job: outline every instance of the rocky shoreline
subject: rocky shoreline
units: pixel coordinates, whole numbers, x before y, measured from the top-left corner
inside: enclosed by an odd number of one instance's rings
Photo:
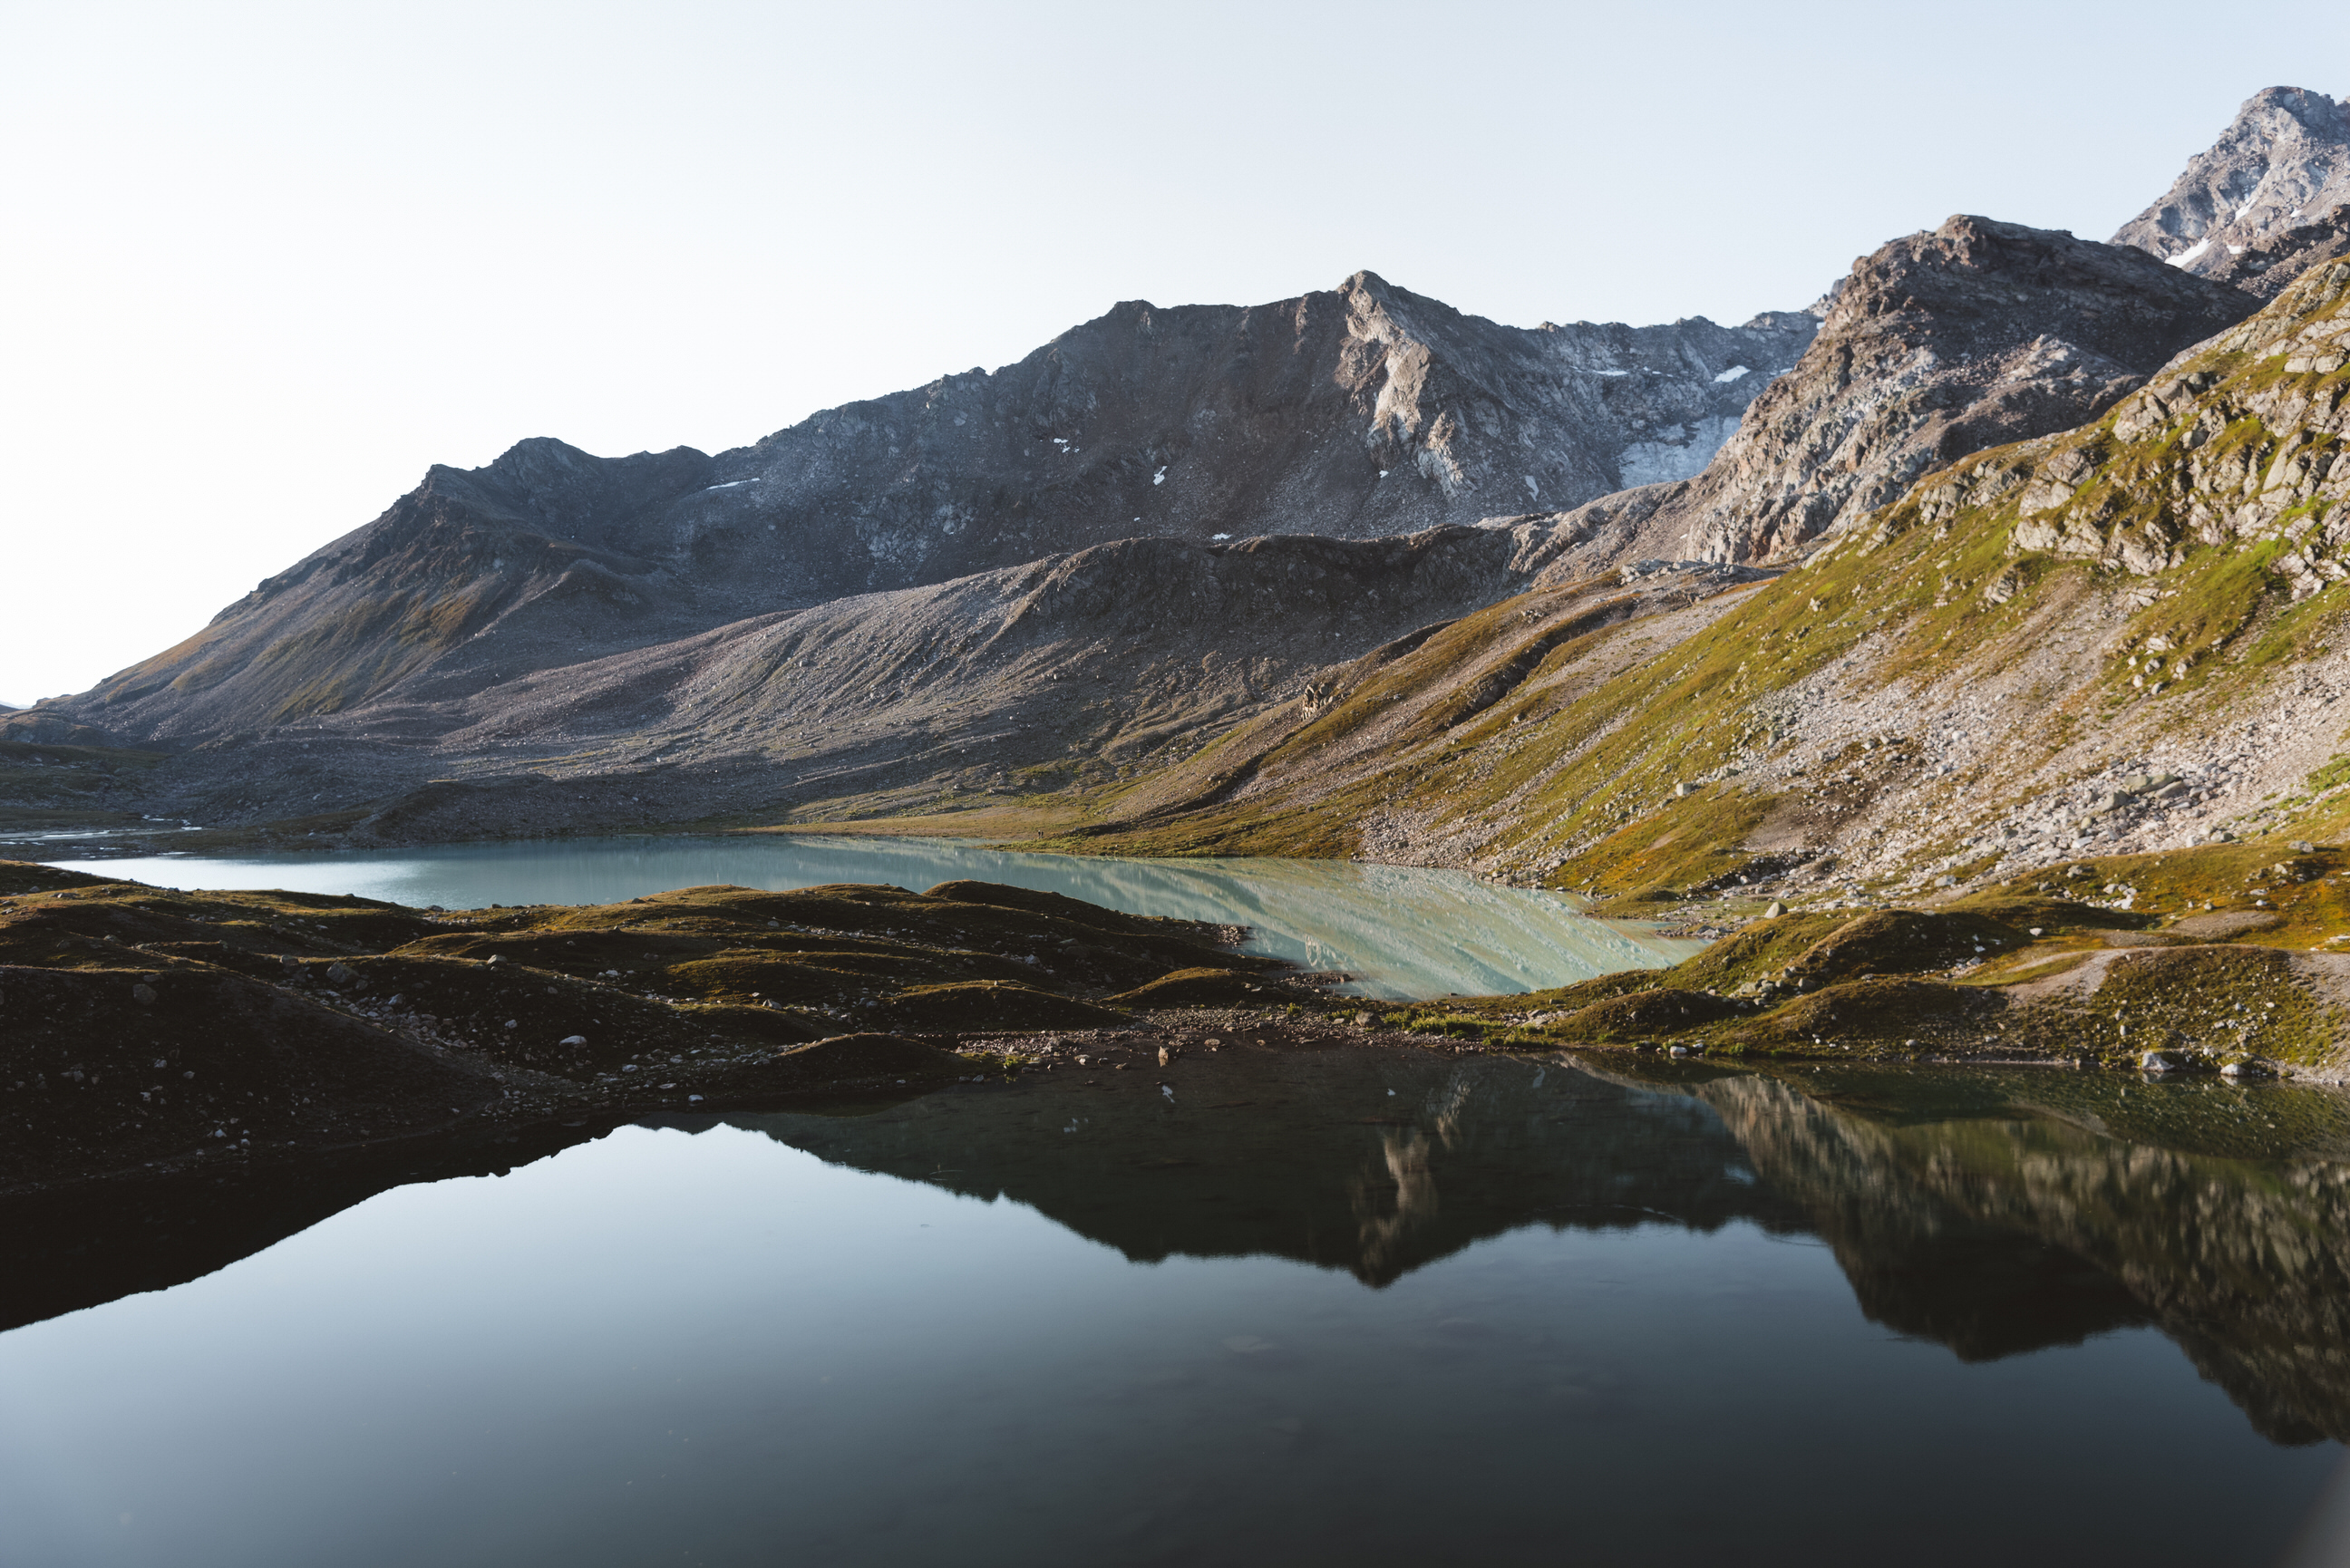
[[[692,888],[606,906],[419,909],[357,898],[277,892],[191,893],[7,861],[0,873],[0,1193],[263,1158],[307,1159],[401,1142],[548,1123],[916,1096],[960,1079],[1150,1071],[1232,1038],[1284,1050],[1355,1042],[1452,1051],[1596,1049],[1729,1062],[2011,1063],[2342,1081],[2350,1054],[2350,954],[2263,945],[2345,912],[2329,851],[2291,917],[2147,913],[2027,891],[1974,896],[1935,909],[1875,909],[1719,918],[1728,934],[1671,970],[1623,971],[1544,992],[1398,1003],[1340,996],[1234,948],[1243,929],[1123,914],[1059,896],[972,881],[917,892],[853,884],[772,892],[735,887]]]

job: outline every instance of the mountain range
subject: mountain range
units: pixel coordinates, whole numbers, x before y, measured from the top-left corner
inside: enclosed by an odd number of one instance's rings
[[[1814,305],[1738,325],[1500,327],[1359,273],[1334,289],[1257,307],[1118,306],[1013,365],[824,412],[744,449],[599,458],[538,438],[470,472],[437,467],[381,515],[263,583],[195,635],[79,695],[0,715],[0,740],[102,774],[73,789],[55,765],[9,775],[17,821],[129,827],[164,815],[255,840],[361,844],[626,827],[828,821],[1024,836],[1079,848],[1336,854],[1448,864],[1617,895],[1678,896],[1741,877],[1815,896],[1981,877],[2099,847],[2165,846],[2330,820],[2344,667],[2332,631],[2349,525],[2342,301],[2350,266],[2350,114],[2324,95],[2281,87],[2259,93],[2168,193],[2105,244],[1968,214],[1865,255]]]

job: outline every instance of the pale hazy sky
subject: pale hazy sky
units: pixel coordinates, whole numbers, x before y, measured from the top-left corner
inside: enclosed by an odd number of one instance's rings
[[[827,406],[1015,358],[1118,300],[1262,302],[1334,284],[1358,267],[1501,321],[1741,319],[1813,300],[1862,252],[1962,210],[2102,237],[2158,195],[2254,90],[2273,84],[2350,89],[2350,5],[2284,2],[2239,26],[2208,4],[1722,5],[939,5],[568,4],[125,5],[0,3],[0,197],[5,211],[0,398],[0,701],[73,691],[192,632],[257,580],[374,516],[436,462],[474,467],[525,436],[555,435],[598,453],[742,444]]]

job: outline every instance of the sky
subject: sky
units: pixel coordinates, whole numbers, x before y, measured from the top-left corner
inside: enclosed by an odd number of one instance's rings
[[[1740,319],[1814,300],[1860,254],[1963,211],[2103,238],[2160,194],[2254,90],[2275,84],[2350,92],[2350,6],[2286,0],[2237,28],[2202,5],[1449,4],[928,5],[543,4],[0,4],[0,702],[76,691],[192,634],[260,579],[373,518],[436,463],[478,467],[521,438],[551,434],[597,453],[741,445],[827,407],[1015,359],[1118,301],[1261,303],[1332,286],[1359,268],[1498,321]]]

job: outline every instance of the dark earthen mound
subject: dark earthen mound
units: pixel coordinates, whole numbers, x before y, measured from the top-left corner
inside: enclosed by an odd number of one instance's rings
[[[1656,987],[1585,1007],[1555,1025],[1555,1032],[1566,1037],[1596,1042],[1618,1041],[1694,1027],[1740,1015],[1744,1010],[1735,1002],[1708,992]]]
[[[1125,914],[1060,894],[975,880],[959,879],[941,883],[928,889],[924,897],[950,902],[1043,914],[1101,930],[1146,935],[1161,934],[1196,935],[1199,927],[1193,922]]]
[[[1107,1007],[1016,983],[989,981],[910,987],[873,1010],[874,1020],[891,1028],[927,1033],[1042,1029],[1080,1029],[1124,1023],[1124,1015]]]
[[[1904,1041],[1929,1032],[1975,1024],[2000,1012],[2002,999],[1983,991],[1910,978],[1871,978],[1835,984],[1815,993],[1803,996],[1758,1021],[1753,1032],[1763,1040],[1794,1044],[1841,1040],[1883,1043]]]
[[[0,967],[0,1188],[116,1170],[204,1153],[259,1153],[293,1143],[352,1143],[451,1125],[499,1097],[499,1085],[490,1073],[279,988],[225,972],[90,969],[45,970]]]
[[[1230,969],[1201,967],[1174,971],[1110,999],[1119,1005],[1139,1009],[1149,1008],[1202,1006],[1217,1007],[1262,1005],[1279,999],[1279,992],[1257,977]]]
[[[2087,929],[2142,929],[2156,924],[2158,917],[2147,913],[2109,909],[2067,898],[1998,891],[1972,895],[1942,906],[1943,914],[1974,914],[2020,932],[2037,926],[2044,930]]]
[[[1808,990],[1869,974],[1895,974],[1945,968],[2018,949],[2029,940],[2023,932],[1981,914],[1940,914],[1898,909],[1871,911],[1836,929],[1793,961],[1784,972],[1785,982]]]

